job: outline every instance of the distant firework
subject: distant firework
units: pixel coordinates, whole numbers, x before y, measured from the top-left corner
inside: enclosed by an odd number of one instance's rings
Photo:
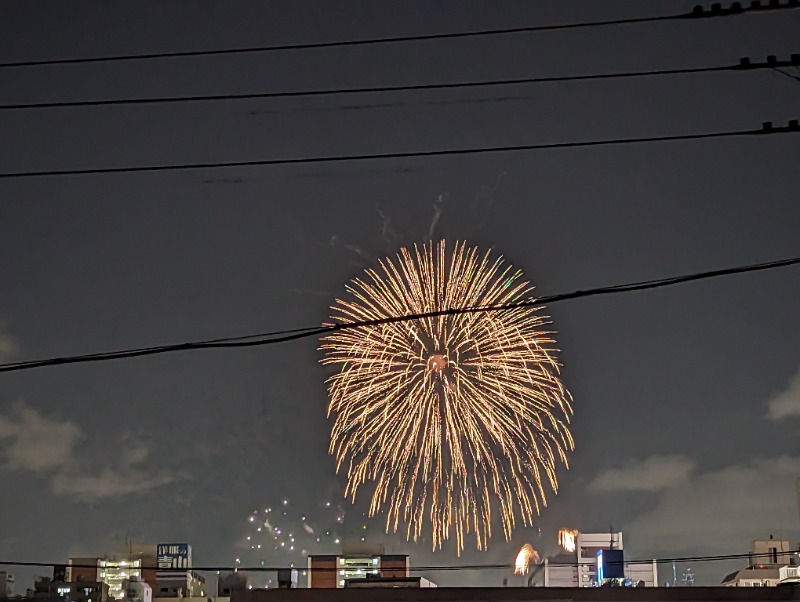
[[[458,553],[464,548],[466,535],[474,533],[477,549],[485,549],[491,535],[493,511],[499,513],[504,536],[508,540],[517,520],[530,525],[546,501],[545,486],[557,490],[556,470],[559,460],[567,466],[566,452],[574,448],[568,425],[572,413],[571,398],[560,379],[551,333],[543,330],[546,320],[537,307],[528,306],[500,311],[463,313],[335,331],[322,339],[323,363],[339,370],[328,381],[330,397],[329,414],[335,416],[329,452],[337,458],[337,470],[347,470],[347,496],[354,499],[360,486],[373,484],[370,513],[386,512],[386,531],[403,529],[408,540],[429,537],[434,550],[454,534]],[[450,251],[443,241],[401,250],[395,258],[386,258],[346,288],[351,298],[334,303],[332,323],[343,324],[455,308],[508,304],[530,299],[532,289],[519,271],[461,242]]]
[[[576,543],[578,531],[573,529],[560,529],[558,535],[558,542],[566,552],[575,552],[576,548]]]
[[[524,575],[528,573],[531,562],[535,563],[539,563],[539,553],[529,544],[525,544],[519,551],[515,561],[515,574]]]
[[[305,569],[308,556],[314,554],[339,554],[346,541],[366,544],[373,543],[368,534],[375,531],[368,518],[361,515],[347,516],[342,505],[331,499],[318,503],[299,505],[293,503],[287,498],[282,498],[254,509],[246,518],[246,530],[237,547],[241,550],[235,558],[235,565],[240,568],[281,567]],[[263,588],[273,584],[264,573],[253,573],[264,577]],[[301,578],[306,573],[301,570]]]

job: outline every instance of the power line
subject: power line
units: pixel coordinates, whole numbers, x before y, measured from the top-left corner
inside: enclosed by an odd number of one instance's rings
[[[0,372],[11,372],[58,365],[104,361],[153,355],[172,352],[219,348],[250,347],[281,343],[311,337],[315,337],[336,331],[368,327],[440,316],[470,313],[507,311],[514,309],[594,296],[624,293],[658,288],[707,279],[737,274],[775,269],[800,264],[800,256],[770,262],[727,268],[660,279],[643,281],[544,296],[532,300],[502,305],[474,306],[462,308],[450,308],[438,311],[412,314],[344,324],[317,326],[208,340],[80,355],[67,356],[0,364]]]
[[[800,8],[800,0],[787,0],[784,4],[777,0],[770,0],[769,4],[763,4],[759,1],[752,2],[746,7],[739,2],[733,2],[728,8],[715,3],[709,10],[698,5],[690,12],[669,15],[600,20],[572,23],[478,30],[459,32],[398,36],[368,39],[302,43],[253,47],[137,54],[21,61],[0,63],[0,68],[11,68],[126,61],[227,55],[251,53],[260,53],[374,45],[413,42],[484,37],[551,31],[602,27],[666,21],[720,17],[779,10]]]
[[[231,94],[192,95],[165,97],[147,97],[133,98],[0,104],[0,110],[22,110],[79,107],[113,106],[141,104],[158,104],[284,98],[420,91],[494,87],[516,85],[631,78],[707,73],[729,71],[753,71],[767,69],[779,70],[779,67],[800,66],[800,54],[793,54],[788,60],[779,60],[774,56],[768,57],[767,61],[755,63],[748,58],[742,58],[739,63],[730,65],[621,72],[609,72],[605,73],[476,81],[348,88],[322,89]]]
[[[651,563],[664,564],[676,562],[686,563],[711,562],[717,562],[744,559],[771,558],[772,553],[739,553],[716,555],[704,555],[681,557],[668,557],[625,560],[625,564],[638,564]],[[430,565],[411,566],[407,569],[411,572],[430,571],[496,570],[503,569],[513,570],[516,565],[512,563],[474,564]],[[196,571],[232,571],[255,572],[276,571],[290,567],[282,566],[257,566],[249,567],[238,565],[233,566],[215,565],[191,567]],[[51,563],[32,561],[8,561],[0,560],[0,566],[49,567],[64,565],[64,563]],[[316,567],[308,569],[304,566],[302,570],[308,570],[315,572],[338,571],[339,567]],[[166,572],[185,572],[186,569],[163,569],[156,566],[140,566],[142,570],[154,569]],[[549,566],[570,567],[582,566],[576,562],[549,562]],[[88,564],[74,563],[67,566],[74,568],[97,568],[97,564]],[[781,552],[782,555],[795,553]]]
[[[470,148],[346,155],[335,155],[308,157],[221,162],[205,162],[193,163],[54,170],[0,173],[0,179],[4,179],[125,173],[176,171],[196,169],[214,169],[238,167],[270,166],[399,159],[516,152],[551,149],[575,148],[693,140],[768,135],[800,132],[800,121],[792,120],[785,126],[777,127],[766,121],[760,129],[723,131],[673,135],[654,136],[536,144]]]
[[[796,81],[800,81],[800,77],[784,71],[779,68],[774,68],[774,70],[778,73]]]

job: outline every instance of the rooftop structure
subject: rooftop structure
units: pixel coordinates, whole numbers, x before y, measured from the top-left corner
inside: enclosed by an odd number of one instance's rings
[[[344,588],[349,580],[360,579],[365,579],[369,577],[405,578],[409,576],[408,555],[395,555],[377,554],[375,555],[313,555],[308,557],[308,588]]]
[[[800,553],[790,549],[788,540],[778,540],[771,537],[765,540],[756,540],[752,542],[749,558],[750,564],[749,566],[726,575],[721,584],[728,587],[773,587],[782,584],[790,584],[796,582],[800,568]]]
[[[595,587],[598,583],[598,553],[623,550],[623,532],[583,533],[573,529],[562,529],[559,533],[559,543],[562,549],[560,554],[546,558],[542,563],[531,566],[526,578],[526,585],[538,585],[546,587]],[[622,561],[622,571],[625,579],[640,586],[653,587],[658,586],[658,576],[657,565],[654,561],[632,563]]]

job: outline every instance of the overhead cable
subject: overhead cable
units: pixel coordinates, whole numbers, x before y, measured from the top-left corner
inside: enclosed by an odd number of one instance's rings
[[[438,311],[392,316],[376,320],[308,327],[225,338],[79,355],[75,355],[0,364],[0,372],[12,372],[59,365],[105,361],[183,351],[218,348],[255,347],[286,342],[311,337],[316,337],[336,331],[377,326],[393,323],[418,320],[432,317],[470,313],[510,311],[514,309],[594,296],[617,294],[665,287],[690,282],[737,274],[769,270],[800,264],[800,256],[770,262],[733,267],[666,278],[622,284],[539,297],[531,300],[508,304],[448,308]]]
[[[778,73],[796,81],[800,81],[800,76],[794,75],[783,70],[779,68],[774,68],[774,70]]]
[[[768,560],[773,556],[770,552],[764,553],[738,553],[715,555],[702,555],[679,557],[665,557],[625,560],[625,564],[656,564],[715,562],[745,559],[750,560],[760,559]],[[424,565],[408,566],[408,572],[435,571],[500,570],[514,570],[515,563]],[[238,564],[234,566],[214,565],[191,567],[195,571],[226,571],[261,572],[282,570],[291,567],[281,566],[255,566],[249,567]],[[41,567],[63,566],[65,563],[53,563],[33,561],[10,561],[0,560],[0,566]],[[569,567],[582,566],[576,561],[549,561],[548,566]],[[308,570],[319,573],[339,571],[338,567],[303,567],[303,570]],[[185,572],[187,569],[168,569],[155,566],[140,566],[140,570],[150,570],[155,569],[165,572]],[[77,562],[67,565],[73,568],[85,568],[96,569],[98,565]],[[782,555],[795,554],[782,552]]]
[[[721,131],[685,134],[623,138],[580,141],[486,147],[363,154],[248,160],[239,161],[182,163],[151,165],[10,172],[0,173],[0,179],[11,179],[149,172],[180,171],[202,169],[222,169],[226,168],[351,162],[484,154],[532,151],[537,150],[629,145],[634,144],[769,135],[795,133],[800,132],[800,122],[791,119],[786,126],[775,126],[770,122],[766,122],[758,129]]]
[[[476,81],[363,87],[282,91],[230,94],[191,95],[164,97],[150,97],[19,103],[0,104],[0,110],[21,110],[128,105],[267,99],[360,94],[404,92],[480,88],[532,84],[664,76],[732,71],[752,71],[794,66],[800,66],[800,54],[792,54],[789,59],[780,60],[772,54],[763,62],[754,62],[747,58],[740,59],[739,63],[730,65],[602,73]]]
[[[579,29],[693,19],[700,19],[759,13],[778,10],[795,9],[800,7],[800,0],[771,0],[765,3],[757,0],[746,6],[739,2],[732,2],[727,8],[716,2],[709,8],[698,5],[691,12],[657,16],[610,19],[561,24],[553,24],[442,33],[387,37],[366,39],[303,43],[237,48],[149,53],[122,55],[15,61],[0,63],[0,68],[13,68],[144,60],[275,52],[375,45],[498,36],[560,30]]]

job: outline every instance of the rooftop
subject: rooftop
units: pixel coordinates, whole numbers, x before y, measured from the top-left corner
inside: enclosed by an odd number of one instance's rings
[[[231,602],[432,602],[542,602],[546,601],[605,602],[743,602],[800,601],[800,584],[767,588],[699,587],[647,588],[543,588],[539,587],[477,588],[392,588],[290,589],[252,590],[233,593]]]

